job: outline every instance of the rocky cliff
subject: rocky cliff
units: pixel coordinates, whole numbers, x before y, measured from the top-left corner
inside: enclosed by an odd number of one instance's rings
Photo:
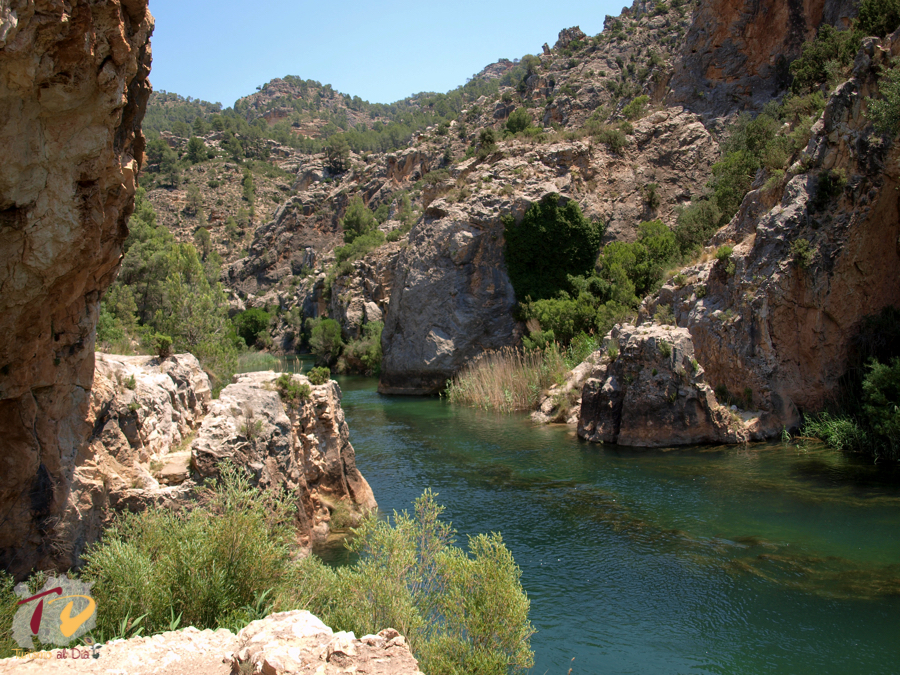
[[[859,4],[856,0],[807,0],[761,3],[754,0],[700,0],[684,40],[684,45],[676,62],[665,100],[667,105],[678,105],[702,114],[709,122],[740,110],[758,111],[769,101],[784,91],[790,81],[789,63],[799,55],[803,42],[814,37],[818,27],[824,23],[843,28],[856,16]]]
[[[659,305],[670,305],[678,325],[688,328],[709,382],[741,397],[751,398],[769,435],[796,424],[801,410],[818,410],[836,393],[839,379],[846,370],[848,353],[863,318],[891,305],[900,307],[900,214],[897,197],[899,146],[875,133],[866,115],[865,97],[875,95],[879,66],[900,53],[900,32],[881,40],[867,38],[855,64],[854,77],[834,90],[806,148],[775,188],[765,186],[766,175],[761,174],[731,223],[714,237],[714,244],[734,244],[731,260],[705,262],[682,271],[683,284],[670,283],[645,303],[645,316],[651,316]]]
[[[307,398],[285,399],[274,384],[277,375],[271,371],[236,375],[234,383],[226,387],[212,406],[191,446],[191,467],[201,478],[217,476],[219,463],[225,460],[250,469],[254,483],[265,489],[284,489],[295,496],[298,504],[298,541],[305,546],[325,539],[331,530],[334,514],[343,512],[345,522],[336,526],[343,527],[358,520],[359,516],[377,507],[372,491],[355,465],[355,452],[349,441],[349,431],[340,404],[341,390],[335,381],[320,385],[310,385],[306,376],[294,375],[292,382],[297,387],[310,386],[310,394]]]
[[[125,238],[144,144],[139,127],[149,92],[150,36],[154,25],[145,0],[74,0],[64,3],[17,0],[3,3],[0,18],[0,146],[5,150],[0,170],[0,326],[4,339],[0,349],[0,544],[0,566],[17,574],[36,565],[51,566],[59,559],[52,547],[69,495],[81,442],[92,431],[87,419],[94,373],[94,338],[100,297],[115,275]]]

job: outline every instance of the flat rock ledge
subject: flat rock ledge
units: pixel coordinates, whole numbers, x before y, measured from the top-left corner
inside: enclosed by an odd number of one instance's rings
[[[201,631],[192,627],[148,637],[140,637],[110,642],[100,647],[98,659],[91,658],[88,649],[66,649],[67,658],[59,658],[60,648],[31,654],[26,658],[0,659],[0,675],[28,673],[86,673],[98,675],[222,675],[252,673],[271,675],[335,675],[339,673],[366,673],[370,675],[421,675],[404,637],[391,628],[358,639],[351,633],[335,632],[307,610],[276,613],[251,623],[236,635],[227,629]]]
[[[662,447],[711,443],[741,443],[752,439],[759,418],[751,413],[742,414],[718,403],[711,388],[704,380],[704,371],[694,358],[693,343],[688,329],[650,324],[639,326],[617,325],[605,338],[606,349],[600,355],[592,354],[593,369],[583,385],[577,431],[579,437],[589,441],[641,447]]]

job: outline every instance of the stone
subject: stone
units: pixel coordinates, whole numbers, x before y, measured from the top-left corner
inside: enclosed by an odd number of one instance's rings
[[[341,393],[339,385],[333,380],[321,385],[311,385],[305,376],[293,375],[295,383],[310,386],[310,397],[293,404],[283,401],[274,384],[277,373],[267,371],[236,375],[233,383],[223,389],[218,400],[214,401],[191,446],[191,467],[202,478],[217,476],[220,463],[226,460],[252,470],[252,482],[265,490],[283,488],[296,497],[299,509],[299,544],[306,545],[326,539],[330,531],[331,514],[338,503],[343,502],[354,519],[377,507],[371,488],[356,466],[354,449],[349,441],[349,432],[340,403]]]
[[[114,278],[121,257],[144,147],[140,126],[149,93],[150,37],[154,24],[144,0],[72,0],[64,6],[25,0],[4,1],[0,22],[0,142],[3,151],[0,178],[0,330],[4,337],[0,349],[0,507],[4,520],[0,533],[0,567],[18,576],[34,567],[51,568],[69,560],[51,545],[60,540],[56,526],[66,509],[79,449],[92,429],[85,424],[93,381],[95,333],[100,297]]]
[[[711,388],[705,382],[702,368],[694,366],[694,347],[687,329],[647,324],[638,327],[626,324],[617,326],[605,337],[606,353],[593,358],[594,368],[583,386],[577,432],[580,438],[590,441],[642,447],[660,447],[746,441],[750,436],[743,419],[731,413],[717,402]],[[609,344],[619,351],[615,359],[608,355]]]

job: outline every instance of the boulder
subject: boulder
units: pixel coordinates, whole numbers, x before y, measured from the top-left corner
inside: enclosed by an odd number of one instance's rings
[[[376,635],[366,635],[358,640],[352,632],[334,632],[319,619],[304,609],[274,614],[249,624],[237,636],[238,647],[231,656],[232,671],[235,675],[248,671],[279,675],[290,673],[305,673],[323,675],[351,672],[368,673],[372,675],[421,675],[404,637],[393,629],[384,629]]]
[[[717,402],[712,390],[704,381],[703,371],[694,358],[694,348],[688,330],[675,327],[646,324],[639,327],[628,325],[618,325],[606,336],[607,351],[600,357],[583,387],[577,433],[587,441],[646,447],[660,447],[709,443],[731,443],[749,440],[752,424]]]

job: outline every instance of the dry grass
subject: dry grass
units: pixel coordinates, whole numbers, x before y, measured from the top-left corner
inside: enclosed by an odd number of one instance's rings
[[[542,392],[551,386],[562,382],[568,369],[564,356],[555,344],[542,351],[538,350],[526,351],[510,348],[488,353],[462,370],[448,385],[445,394],[451,403],[504,412],[534,409]]]

